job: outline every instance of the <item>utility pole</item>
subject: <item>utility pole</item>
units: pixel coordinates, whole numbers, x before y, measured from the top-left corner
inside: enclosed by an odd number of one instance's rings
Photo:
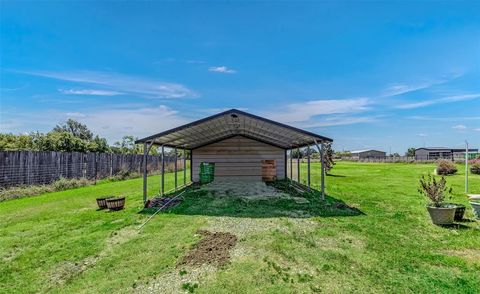
[[[465,158],[465,192],[468,193],[468,168],[469,150],[469,145],[467,140],[465,140],[466,147]]]

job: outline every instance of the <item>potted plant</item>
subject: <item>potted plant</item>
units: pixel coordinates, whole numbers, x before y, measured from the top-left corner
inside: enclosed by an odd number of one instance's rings
[[[111,198],[111,196],[106,196],[108,197],[104,197],[96,198],[97,206],[98,204],[99,209],[105,209],[107,208],[107,204],[106,200],[109,198]]]
[[[451,204],[445,203],[444,201],[447,195],[451,193],[452,189],[446,186],[446,180],[443,176],[440,181],[437,181],[436,178],[430,175],[426,176],[424,175],[420,180],[420,186],[418,190],[421,194],[427,197],[431,202],[427,205],[427,209],[430,215],[432,222],[437,225],[448,225],[453,223],[456,209],[456,206]]]
[[[478,202],[470,202],[471,205],[473,209],[473,212],[477,219],[480,219],[480,201]]]
[[[122,210],[124,208],[125,202],[125,197],[111,197],[113,198],[108,198],[106,201],[107,206],[109,210],[114,211]]]

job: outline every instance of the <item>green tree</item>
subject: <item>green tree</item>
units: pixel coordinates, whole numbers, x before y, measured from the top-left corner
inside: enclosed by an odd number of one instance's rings
[[[88,128],[86,125],[72,119],[68,119],[66,123],[60,124],[55,127],[52,131],[53,132],[67,132],[80,139],[89,141],[93,140],[93,134]]]
[[[415,152],[416,148],[412,147],[410,147],[405,154],[405,155],[409,157],[413,157],[415,156]]]
[[[123,137],[121,141],[118,141],[114,143],[112,150],[117,153],[132,154],[143,154],[143,148],[142,144],[135,144],[136,139],[134,136],[128,135]],[[154,154],[155,151],[156,153],[156,148],[152,148],[150,154]]]

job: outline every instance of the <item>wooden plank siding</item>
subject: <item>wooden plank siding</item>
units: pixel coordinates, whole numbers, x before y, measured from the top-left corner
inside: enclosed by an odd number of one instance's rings
[[[241,136],[237,136],[192,150],[192,171],[193,181],[199,181],[199,167],[201,162],[215,162],[215,178],[241,179],[246,180],[262,180],[262,160],[275,160],[276,172],[277,179],[283,179],[285,176],[285,150],[265,143]]]

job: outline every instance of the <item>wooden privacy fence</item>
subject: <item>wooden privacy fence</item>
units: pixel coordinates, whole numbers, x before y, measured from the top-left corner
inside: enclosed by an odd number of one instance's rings
[[[141,173],[143,168],[143,155],[133,154],[93,153],[67,152],[49,152],[27,151],[6,151],[0,153],[0,187],[4,188],[8,187],[24,185],[47,184],[62,178],[85,178],[93,180],[100,179],[116,175],[121,172],[126,173],[136,172]],[[147,168],[149,172],[157,171],[161,170],[161,156],[148,155],[147,158]],[[165,167],[166,171],[173,171],[175,158],[165,156]],[[178,170],[183,170],[183,160],[178,158],[177,166]]]

